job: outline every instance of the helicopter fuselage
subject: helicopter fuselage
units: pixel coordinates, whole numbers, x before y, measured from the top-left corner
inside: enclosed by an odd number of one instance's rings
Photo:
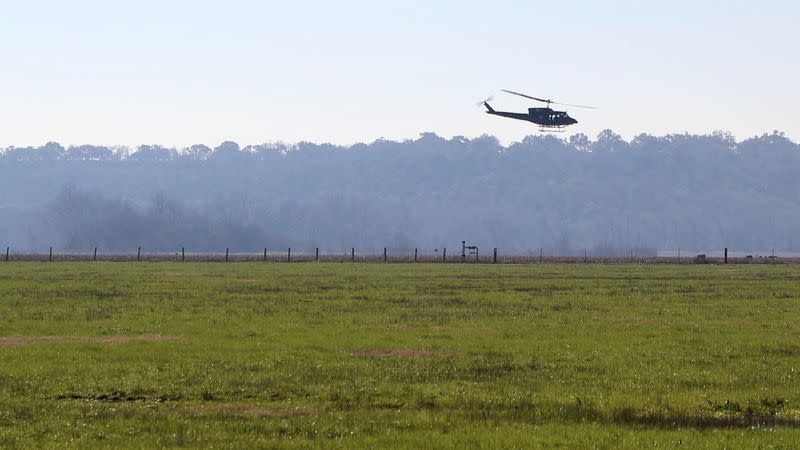
[[[556,111],[551,108],[529,108],[527,113],[522,113],[499,111],[494,110],[487,102],[484,102],[488,114],[509,118],[531,122],[545,128],[562,128],[579,122],[571,117],[564,111]]]

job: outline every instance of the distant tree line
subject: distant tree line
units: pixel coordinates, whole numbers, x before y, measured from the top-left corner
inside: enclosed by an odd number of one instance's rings
[[[505,147],[492,136],[443,138],[431,133],[401,142],[383,140],[349,146],[302,142],[296,144],[272,143],[244,146],[229,141],[213,148],[201,144],[181,149],[146,144],[135,148],[86,145],[65,147],[52,141],[40,147],[0,149],[0,244],[29,250],[54,245],[67,249],[102,248],[128,251],[140,245],[167,251],[184,245],[199,250],[257,250],[266,246],[344,250],[354,246],[367,249],[453,248],[462,240],[515,253],[579,254],[587,249],[595,254],[622,255],[633,250],[639,254],[681,248],[688,250],[731,248],[756,251],[774,248],[800,252],[800,147],[778,131],[738,142],[729,134],[653,136],[642,134],[628,142],[608,129],[593,139],[581,134],[562,139],[549,135],[531,136]]]

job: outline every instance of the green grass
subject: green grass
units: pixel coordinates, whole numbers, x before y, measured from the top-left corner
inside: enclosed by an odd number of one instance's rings
[[[0,263],[0,357],[0,447],[327,447],[565,447],[798,448],[800,439],[800,266],[541,265],[164,263]]]

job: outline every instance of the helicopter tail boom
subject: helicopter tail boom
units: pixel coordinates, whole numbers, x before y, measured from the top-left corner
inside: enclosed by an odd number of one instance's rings
[[[487,112],[492,113],[496,112],[495,111],[488,103],[489,102],[483,102],[483,105],[487,108]]]

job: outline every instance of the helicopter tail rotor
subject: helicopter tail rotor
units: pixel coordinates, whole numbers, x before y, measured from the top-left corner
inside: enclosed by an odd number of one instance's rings
[[[490,101],[492,101],[494,100],[493,96],[491,96],[487,98],[486,99],[476,103],[476,107],[480,107],[486,104]]]
[[[482,101],[477,103],[476,106],[479,107],[484,106],[487,110],[487,112],[492,113],[494,112],[494,109],[490,106],[488,102],[494,100],[493,96],[491,96]]]

